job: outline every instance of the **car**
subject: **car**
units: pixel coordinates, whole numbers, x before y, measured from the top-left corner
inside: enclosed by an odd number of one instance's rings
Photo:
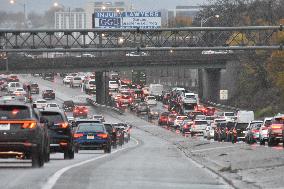
[[[40,99],[36,100],[33,104],[33,108],[42,109],[44,109],[47,105],[47,101],[44,99]]]
[[[52,109],[56,110],[60,110],[60,108],[58,104],[56,103],[48,103],[46,107],[44,108],[46,109],[50,109],[48,110]]]
[[[117,147],[117,131],[113,125],[114,124],[108,123],[104,123],[104,125],[106,129],[106,130],[110,136],[111,140],[112,147],[115,148]]]
[[[146,103],[150,106],[157,105],[157,102],[155,96],[147,96],[145,100]]]
[[[74,110],[73,111],[73,117],[76,118],[76,117],[87,118],[88,116],[88,108],[85,106],[75,106]]]
[[[168,115],[167,126],[174,126],[174,122],[176,118],[177,115],[175,114],[170,114]]]
[[[54,153],[58,152],[60,153],[64,153],[64,159],[74,159],[74,145],[72,133],[72,128],[71,126],[68,122],[67,118],[63,111],[59,110],[40,110],[39,112],[41,121],[45,123],[48,127],[49,138],[50,144],[50,152]]]
[[[149,108],[148,115],[148,119],[158,119],[159,118],[159,114],[160,110],[159,108]]]
[[[237,118],[234,112],[223,112],[221,116],[227,120],[228,121],[235,120]]]
[[[210,125],[209,126],[208,125],[204,131],[204,135],[203,133],[204,138],[207,138],[207,140],[211,140],[211,138],[214,138],[214,132],[215,132],[214,128]]]
[[[268,127],[271,125],[273,117],[272,119],[272,117],[269,117],[265,118],[262,125],[261,126],[259,130],[259,139],[260,145],[265,145],[266,140],[267,142],[268,136]]]
[[[181,115],[177,116],[175,120],[174,121],[174,126],[176,129],[180,129],[181,125],[183,121],[183,120],[187,119],[187,116],[179,116]]]
[[[74,139],[76,151],[78,151],[82,149],[87,150],[104,150],[105,153],[111,153],[111,137],[107,131],[103,123],[79,123],[74,133]]]
[[[190,132],[191,126],[193,122],[191,121],[193,120],[186,119],[184,120],[183,121],[181,125],[180,130],[182,134],[189,134]]]
[[[19,79],[17,75],[9,75],[7,79],[7,81],[8,83],[13,82],[19,82]]]
[[[17,88],[21,88],[23,86],[18,82],[10,82],[9,84],[8,82],[7,89],[8,94],[9,93],[13,93]]]
[[[191,136],[193,136],[197,134],[203,134],[203,132],[206,128],[208,126],[208,122],[205,120],[194,120],[190,130]]]
[[[45,89],[47,90],[43,90],[42,93],[42,98],[45,99],[55,99],[55,94],[54,90],[50,89]]]
[[[93,115],[93,117],[92,118],[96,120],[98,120],[102,122],[105,122],[104,116],[102,115]]]
[[[141,104],[140,102],[136,108],[136,114],[140,114],[145,113],[143,114],[148,114],[150,110],[148,106],[145,102],[141,102]]]
[[[204,115],[196,115],[195,119],[202,120],[206,120],[206,116]]]
[[[37,83],[31,83],[29,84],[30,86],[30,90],[31,94],[39,94],[39,87]]]
[[[73,77],[74,76],[67,75],[69,76],[65,76],[63,79],[63,84],[65,85],[70,84],[70,82]]]
[[[259,130],[261,126],[263,123],[263,121],[259,121],[253,120],[255,121],[251,121],[248,126],[247,129],[246,133],[245,138],[246,143],[251,144],[252,144],[258,141],[259,139]]]
[[[85,80],[83,86],[83,92],[84,90],[86,94],[95,94],[96,92],[96,81],[95,79],[91,79],[89,80]]]
[[[70,79],[70,87],[72,88],[77,87],[81,87],[82,85],[82,78],[78,76],[76,76]]]
[[[22,88],[16,88],[14,92],[13,93],[14,95],[19,96],[26,96],[27,94],[27,92]]]
[[[268,146],[275,146],[279,144],[277,143],[283,142],[283,138],[284,120],[284,115],[279,114],[274,117],[273,116],[272,123],[268,129]]]
[[[206,107],[204,111],[205,115],[208,116],[214,116],[216,109],[215,107]]]
[[[130,92],[128,91],[123,91],[121,92],[121,96],[118,100],[118,103],[119,107],[126,107],[130,105],[132,103],[133,99],[133,98]]]
[[[46,80],[53,82],[54,82],[54,73],[44,73],[42,76],[43,79]]]
[[[62,109],[66,112],[72,112],[74,109],[75,105],[73,101],[74,100],[66,100],[68,101],[64,101],[62,105]]]
[[[237,122],[236,122],[233,129],[232,134],[232,143],[236,143],[238,141],[244,141],[245,139],[246,128],[247,128],[249,123]]]
[[[162,112],[159,117],[158,121],[158,125],[166,125],[168,122],[168,117],[170,113],[168,112]]]
[[[10,103],[0,103],[0,112],[1,116],[0,125],[0,158],[10,158],[12,157],[20,159],[32,159],[32,167],[42,167],[44,163],[49,161],[49,142],[47,129],[46,125],[42,124],[39,116],[33,109],[30,105],[25,104],[21,104],[9,102]]]
[[[140,102],[141,103],[142,102],[141,98],[134,98],[132,102],[131,104],[130,102],[129,109],[132,111],[136,110],[136,109]]]

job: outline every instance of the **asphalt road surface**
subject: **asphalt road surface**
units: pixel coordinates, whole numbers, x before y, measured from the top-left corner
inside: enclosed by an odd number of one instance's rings
[[[132,130],[132,140],[127,144],[115,150],[110,154],[105,155],[102,151],[80,151],[80,153],[75,155],[75,160],[63,160],[63,154],[52,154],[50,163],[45,164],[44,168],[36,169],[30,168],[30,162],[24,161],[12,161],[0,160],[0,188],[12,188],[37,189],[41,188],[46,189],[57,188],[55,189],[76,188],[97,188],[101,189],[122,188],[149,188],[153,189],[178,188],[198,188],[202,189],[209,188],[232,188],[221,177],[193,161],[180,151],[175,144],[136,127],[142,124],[146,127],[152,127],[139,118],[133,116],[128,120],[127,116],[121,117],[116,116],[113,112],[102,112],[107,122],[120,122],[122,118],[133,123],[134,127]],[[59,77],[54,83],[37,78],[25,76],[24,80],[32,80],[38,82],[41,90],[48,88],[53,88],[56,92],[56,98],[55,102],[60,103],[71,98],[80,101],[86,96],[78,89],[73,89],[62,85]],[[101,112],[90,107],[90,114],[101,113]]]

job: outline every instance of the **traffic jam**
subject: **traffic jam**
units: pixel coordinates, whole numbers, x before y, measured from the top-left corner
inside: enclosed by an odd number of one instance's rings
[[[50,160],[50,153],[63,153],[65,159],[73,159],[80,150],[103,150],[104,153],[108,153],[130,141],[131,131],[132,126],[124,122],[115,123],[109,122],[100,114],[93,114],[88,106],[74,102],[72,99],[66,100],[61,104],[54,101],[56,97],[56,89],[41,89],[40,85],[33,81],[21,81],[17,75],[2,75],[0,79],[1,96],[0,101],[0,158],[30,159],[33,167],[41,167]],[[109,104],[123,111],[128,112],[161,127],[174,132],[185,137],[191,137],[197,140],[205,140],[236,143],[243,142],[251,144],[267,145],[271,147],[283,145],[284,121],[284,115],[280,114],[256,121],[254,111],[240,110],[236,112],[222,110],[211,106],[207,106],[200,102],[198,94],[180,87],[167,88],[160,84],[154,84],[146,85],[144,80],[140,78],[132,80],[119,78],[119,74],[113,72],[109,77]],[[57,78],[61,78],[63,86],[77,89],[95,98],[96,90],[95,73],[62,73],[60,74],[33,74],[32,78],[39,78],[52,82]]]
[[[62,104],[55,101],[56,97],[56,89],[41,89],[40,85],[33,81],[21,81],[17,75],[1,75],[0,80],[0,159],[31,160],[32,167],[43,167],[45,163],[50,162],[50,153],[62,153],[64,159],[74,159],[76,153],[80,153],[81,150],[100,150],[104,153],[111,153],[112,150],[122,146],[126,143],[130,141],[130,136],[131,126],[125,123],[117,122],[107,122],[102,114],[93,114],[89,107],[83,104],[77,104],[72,99],[64,101]],[[54,82],[54,78],[57,74],[34,74],[33,78],[39,77],[50,82]],[[70,87],[80,87],[83,85],[82,78],[76,75],[72,79]],[[86,80],[93,77],[89,76]]]

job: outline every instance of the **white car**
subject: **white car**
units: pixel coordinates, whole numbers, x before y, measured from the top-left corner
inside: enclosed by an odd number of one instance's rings
[[[64,85],[69,84],[70,84],[71,80],[73,77],[74,76],[65,76],[64,80],[63,78],[63,83]]]
[[[187,119],[187,116],[177,116],[174,122],[174,126],[176,127],[180,127],[183,122],[183,120]]]
[[[190,130],[191,134],[191,136],[195,135],[196,134],[204,134],[204,132],[206,129],[208,125],[208,122],[205,120],[194,120],[193,124],[192,125]]]
[[[18,95],[24,96],[28,93],[22,88],[16,88],[16,90],[12,93],[15,95],[20,96]]]
[[[17,88],[21,88],[22,87],[20,83],[18,82],[10,82],[7,87],[8,94],[9,93],[14,93],[12,92],[16,91]]]
[[[60,110],[60,108],[58,104],[56,103],[48,103],[45,108],[45,109],[49,109]]]
[[[73,87],[71,88],[76,87],[81,87],[82,85],[82,78],[80,76],[77,76],[73,77],[70,81],[70,87]]]
[[[93,79],[89,80],[85,80],[83,87],[83,90],[86,91],[84,92],[88,94],[89,93],[95,93],[96,91],[96,81]]]
[[[155,97],[153,96],[147,96],[146,98],[146,102],[149,106],[153,105],[157,105],[157,102]]]
[[[40,99],[38,100],[33,103],[33,107],[39,109],[44,109],[47,105],[48,104],[46,100],[42,99]]]
[[[269,140],[268,139],[268,127],[271,125],[273,117],[272,119],[272,117],[269,117],[265,118],[263,123],[260,128],[259,133],[259,137],[260,145],[265,145],[265,141]]]
[[[204,138],[207,138],[209,140],[212,138],[214,138],[214,128],[210,126],[207,126],[203,133]]]

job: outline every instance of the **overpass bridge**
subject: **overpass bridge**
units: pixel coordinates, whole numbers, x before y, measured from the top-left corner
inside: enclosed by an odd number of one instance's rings
[[[73,30],[0,30],[0,52],[8,53],[13,52],[99,52],[99,57],[92,59],[87,58],[81,59],[71,58],[58,59],[12,60],[14,59],[2,61],[0,67],[0,72],[26,73],[54,71],[62,70],[69,71],[82,71],[97,70],[96,75],[97,85],[102,94],[97,94],[97,98],[100,103],[105,103],[105,98],[107,90],[105,72],[112,69],[126,69],[141,68],[150,69],[154,67],[174,67],[179,66],[193,68],[202,69],[204,83],[202,93],[208,99],[212,101],[216,101],[220,87],[220,70],[226,68],[226,63],[236,57],[231,54],[207,55],[200,53],[204,50],[232,50],[236,51],[261,50],[282,50],[284,46],[274,39],[283,29],[282,25],[278,26],[259,26],[237,27],[203,27],[148,29],[95,29]],[[189,55],[175,56],[157,56],[133,57],[127,56],[119,57],[103,56],[103,52],[112,52],[115,51],[123,52],[138,51],[155,52],[157,51],[174,52],[184,51],[182,52],[197,51],[194,56]]]

